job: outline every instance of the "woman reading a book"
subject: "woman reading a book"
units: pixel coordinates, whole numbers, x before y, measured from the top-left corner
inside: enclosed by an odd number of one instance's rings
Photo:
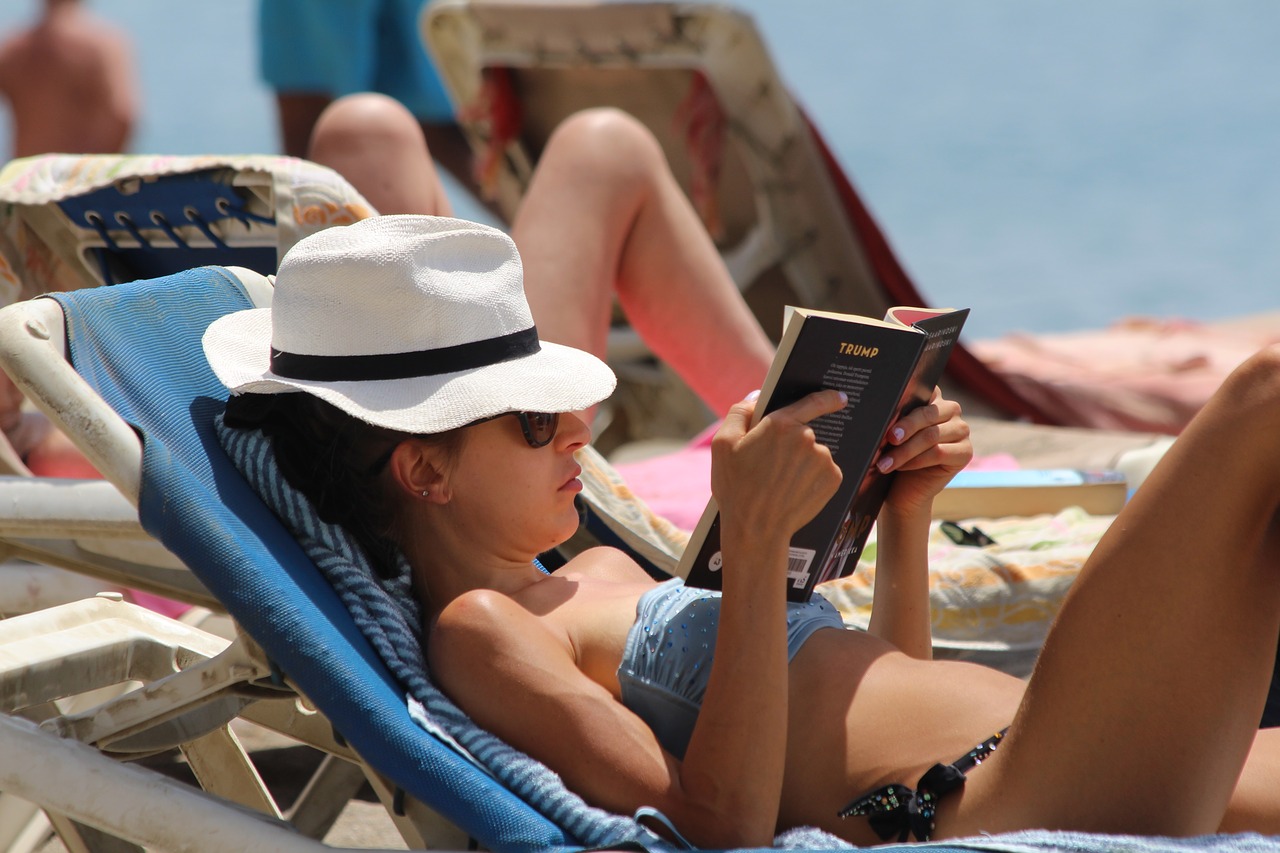
[[[841,476],[808,423],[845,405],[838,392],[818,392],[749,426],[754,402],[732,405],[714,441],[713,487],[724,526],[724,594],[689,593],[676,582],[657,584],[621,551],[592,548],[549,575],[534,558],[574,533],[579,470],[573,456],[591,437],[578,412],[602,400],[614,387],[609,369],[589,354],[539,341],[521,289],[520,257],[502,232],[458,220],[393,215],[321,232],[300,242],[281,263],[273,308],[232,314],[210,326],[205,352],[232,396],[227,422],[268,433],[285,476],[315,502],[322,517],[347,525],[381,566],[403,552],[426,615],[427,655],[438,682],[476,721],[550,766],[591,803],[628,815],[643,804],[660,809],[689,839],[706,846],[765,844],[781,826],[817,825],[865,845],[896,836],[943,838],[1032,827],[1163,834],[1280,830],[1280,737],[1256,730],[1280,626],[1280,347],[1264,351],[1239,368],[1188,429],[1100,543],[1068,596],[1029,684],[981,666],[930,660],[925,540],[932,498],[971,457],[967,428],[955,404],[939,397],[894,424],[884,458],[897,475],[881,515],[875,617],[869,632],[841,630],[821,602],[789,607],[783,595],[788,539],[833,492]],[[678,729],[696,696],[687,742]],[[648,701],[628,693],[626,682],[640,682]]]

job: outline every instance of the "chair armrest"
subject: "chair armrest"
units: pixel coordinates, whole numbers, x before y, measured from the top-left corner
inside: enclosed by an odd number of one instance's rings
[[[140,491],[142,447],[138,435],[90,387],[75,371],[66,358],[64,322],[61,306],[52,299],[37,299],[0,308],[0,365],[29,399],[60,429],[67,433],[94,466],[136,507]],[[67,429],[73,421],[77,428]]]

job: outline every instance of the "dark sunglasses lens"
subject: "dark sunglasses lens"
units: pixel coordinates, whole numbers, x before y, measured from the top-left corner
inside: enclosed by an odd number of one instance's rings
[[[536,447],[542,447],[549,443],[554,437],[558,427],[559,413],[548,413],[524,412],[523,418],[527,427],[527,436],[531,444]]]

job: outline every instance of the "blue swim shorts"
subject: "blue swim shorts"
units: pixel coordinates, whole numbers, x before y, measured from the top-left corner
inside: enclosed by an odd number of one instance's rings
[[[382,92],[400,101],[421,121],[447,124],[454,120],[453,106],[420,37],[419,18],[425,0],[261,0],[259,11],[259,54],[262,79],[277,92],[327,94],[335,98],[358,92]]]

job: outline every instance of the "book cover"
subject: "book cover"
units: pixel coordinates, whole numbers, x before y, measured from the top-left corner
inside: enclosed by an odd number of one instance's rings
[[[789,548],[787,597],[792,601],[808,600],[816,584],[852,572],[894,474],[883,475],[873,466],[886,442],[887,431],[900,415],[929,400],[969,310],[896,308],[882,321],[847,314],[791,309],[778,350],[757,404],[755,420],[824,387],[842,390],[848,395],[847,407],[810,423],[819,441],[828,447],[844,475],[839,489],[823,509],[793,537]],[[719,589],[721,567],[719,514],[713,497],[694,532],[676,570],[689,585]]]

